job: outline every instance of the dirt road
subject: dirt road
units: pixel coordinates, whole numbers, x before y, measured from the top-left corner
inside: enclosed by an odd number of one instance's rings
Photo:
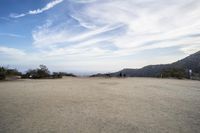
[[[63,78],[65,79],[51,80],[31,80],[8,82],[0,82],[0,133],[200,133],[200,81],[179,80],[163,79],[139,78],[132,78],[120,79],[114,78],[110,79],[96,78]]]

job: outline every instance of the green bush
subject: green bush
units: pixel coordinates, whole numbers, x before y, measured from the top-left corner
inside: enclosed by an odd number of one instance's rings
[[[16,69],[7,69],[6,74],[8,76],[21,76],[22,75],[21,72],[20,72]]]
[[[5,74],[1,73],[0,74],[0,80],[5,80],[6,77]]]
[[[31,69],[26,72],[26,74],[22,75],[22,78],[26,78],[37,79],[50,78],[50,73],[48,69],[45,65],[40,65],[38,69],[35,69],[31,70]]]
[[[0,80],[4,80],[7,78],[5,77],[16,76],[21,76],[22,75],[21,72],[20,72],[16,69],[9,69],[4,67],[0,67]]]
[[[52,78],[56,79],[54,78],[62,78],[62,74],[58,72],[53,72],[52,77]]]
[[[161,74],[163,78],[167,78],[171,77],[181,79],[186,78],[186,75],[185,70],[181,69],[174,68],[171,68],[163,70]]]

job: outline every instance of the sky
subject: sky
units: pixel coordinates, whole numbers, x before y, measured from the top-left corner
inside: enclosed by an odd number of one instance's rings
[[[52,71],[62,71],[80,73],[111,72],[117,71],[126,68],[139,68],[145,65],[171,63],[200,50],[200,0],[0,0],[0,65],[16,68],[23,71],[36,67],[41,64],[45,64]]]

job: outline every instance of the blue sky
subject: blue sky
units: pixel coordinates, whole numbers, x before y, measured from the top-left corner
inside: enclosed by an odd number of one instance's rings
[[[53,71],[66,71],[79,73],[102,72],[107,72],[116,71],[125,68],[138,68],[146,65],[153,64],[169,63],[185,57],[192,53],[200,50],[200,0],[0,0],[0,65],[15,67],[23,71],[29,68],[34,68],[41,64],[45,64]]]

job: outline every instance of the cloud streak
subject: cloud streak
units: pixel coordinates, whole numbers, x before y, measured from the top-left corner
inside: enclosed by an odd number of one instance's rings
[[[10,14],[10,17],[13,18],[18,18],[23,17],[27,15],[34,15],[42,13],[45,11],[46,11],[52,8],[60,3],[64,1],[65,0],[55,0],[49,3],[44,7],[40,9],[32,10],[28,11],[27,13],[15,14]]]
[[[136,1],[128,0],[124,1],[118,0],[113,1],[111,0],[94,1],[82,0],[80,1],[73,1],[76,3],[83,4],[81,8],[77,10],[71,10],[70,14],[71,18],[78,22],[80,26],[89,30],[85,31],[84,33],[80,32],[74,32],[70,25],[57,24],[54,28],[50,27],[41,28],[33,32],[34,45],[38,47],[45,47],[50,45],[57,46],[61,43],[66,43],[63,48],[67,47],[68,43],[75,45],[79,45],[84,44],[88,42],[93,42],[93,40],[101,40],[106,41],[111,43],[118,48],[118,51],[109,52],[110,56],[117,56],[130,55],[136,51],[149,50],[172,47],[178,46],[180,51],[187,53],[189,53],[188,49],[184,48],[188,45],[192,45],[198,40],[199,36],[190,36],[193,34],[199,34],[200,30],[200,22],[199,18],[200,6],[200,2],[194,0],[190,1],[184,0],[179,0],[175,1],[171,0],[167,1],[163,0],[157,1],[159,0],[134,0]],[[123,30],[127,31],[126,32],[117,36],[113,36],[113,33],[111,34],[107,33],[113,29],[117,29],[115,25],[122,25],[127,28]],[[88,45],[88,47],[92,45],[91,52],[94,48],[99,49],[98,45],[102,42],[94,43]],[[99,35],[99,34],[103,34],[103,38]],[[195,48],[200,48],[200,46],[195,46]],[[103,51],[107,51],[102,48],[101,49]],[[69,49],[72,47],[70,45]]]
[[[9,33],[0,33],[0,36],[5,36],[19,38],[25,38],[25,36],[17,34]]]
[[[137,50],[162,48],[169,47],[177,46],[184,47],[187,45],[192,45],[196,40],[200,36],[196,36],[188,40],[187,37],[191,34],[198,34],[200,31],[200,20],[198,19],[200,16],[199,14],[200,10],[200,2],[196,0],[187,1],[185,0],[179,0],[175,1],[171,0],[167,1],[161,0],[160,1],[156,0],[139,0],[133,1],[129,0],[125,1],[115,0],[117,1],[104,1],[100,3],[92,4],[81,10],[81,15],[79,16],[83,19],[85,18],[89,19],[98,25],[99,24],[108,24],[112,25],[120,23],[127,25],[128,29],[124,35],[115,38],[111,40],[116,46],[120,48],[120,54],[122,50],[123,51],[129,51],[130,54]],[[153,40],[158,42],[160,40],[165,40],[165,43],[156,43],[152,45],[149,45]],[[200,46],[195,48],[200,49]],[[135,50],[130,52],[130,49]],[[184,36],[183,39],[179,37]]]
[[[101,27],[96,28],[94,29],[90,29],[84,32],[80,33],[73,33],[69,30],[66,30],[66,28],[63,28],[63,24],[59,25],[55,27],[51,27],[51,22],[48,21],[47,23],[42,26],[38,27],[37,29],[33,31],[32,35],[33,35],[34,42],[33,43],[35,46],[40,48],[44,47],[48,47],[51,45],[56,46],[62,43],[71,43],[75,45],[79,44],[80,43],[84,43],[85,41],[92,40],[96,39],[95,35],[96,36],[103,34],[105,34],[110,31],[115,30],[123,26],[123,25],[120,24],[116,25],[108,25]],[[104,38],[103,40],[105,40]]]

